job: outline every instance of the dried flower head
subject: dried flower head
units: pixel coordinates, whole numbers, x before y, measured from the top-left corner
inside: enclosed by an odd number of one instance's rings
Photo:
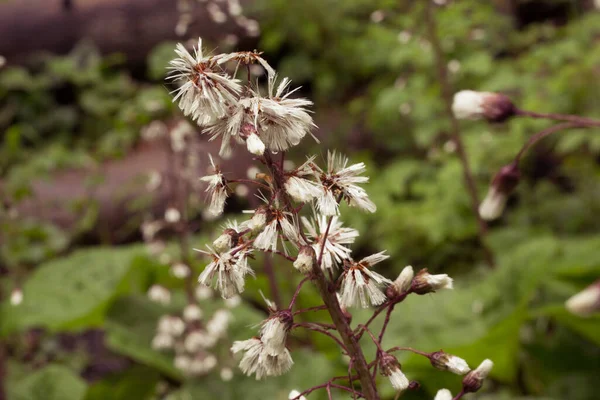
[[[390,257],[381,252],[365,258],[357,262],[352,262],[345,270],[342,276],[341,290],[341,304],[345,307],[351,307],[358,303],[364,308],[381,304],[386,300],[386,296],[384,292],[386,286],[392,283],[391,281],[381,275],[371,271],[370,267]]]
[[[446,274],[439,274],[435,275],[429,274],[426,268],[419,271],[412,281],[411,291],[417,294],[421,295],[434,292],[441,289],[453,289],[453,279]]]
[[[493,367],[493,363],[490,359],[486,359],[474,370],[470,371],[463,379],[463,390],[467,393],[477,392],[481,387],[485,378],[486,378]]]
[[[226,181],[218,166],[215,165],[213,158],[209,155],[210,162],[214,170],[214,174],[202,177],[200,180],[208,183],[208,186],[206,190],[210,197],[210,204],[208,210],[208,214],[215,216],[222,214],[228,194],[228,190]]]
[[[211,257],[212,260],[200,275],[198,281],[204,285],[210,286],[213,279],[216,276],[214,283],[214,288],[219,290],[223,298],[229,298],[239,293],[243,292],[245,284],[245,276],[249,274],[253,275],[253,272],[248,265],[247,258],[251,250],[242,245],[227,252],[220,253],[207,246],[208,251],[196,250]]]
[[[470,368],[465,360],[456,356],[448,354],[442,351],[432,353],[429,357],[430,361],[433,366],[438,369],[451,372],[460,375],[464,375],[470,371]]]
[[[326,216],[316,214],[311,221],[304,216],[301,219],[316,254],[320,254],[323,247],[323,254],[321,266],[323,270],[335,268],[345,260],[351,259],[351,250],[346,245],[352,244],[359,235],[358,231],[351,228],[343,227],[342,221],[337,217],[332,217],[330,225],[329,220]],[[329,225],[328,234],[325,234]]]
[[[395,297],[401,294],[406,292],[410,289],[414,275],[414,271],[412,266],[406,266],[401,272],[396,280],[388,287],[387,292],[388,297]]]
[[[307,245],[300,248],[298,255],[296,259],[293,263],[294,267],[303,274],[306,275],[312,273],[313,267],[316,262],[316,256],[315,251],[312,247]]]
[[[401,391],[406,390],[409,386],[410,383],[408,379],[401,370],[401,366],[397,359],[392,354],[385,353],[381,356],[380,363],[380,369],[382,375],[389,378],[392,385],[396,390]]]
[[[455,94],[452,109],[457,119],[479,119],[484,118],[491,122],[502,122],[515,115],[516,109],[511,100],[503,94],[487,92],[478,92],[470,90],[464,90]]]
[[[283,353],[286,348],[285,346],[288,332],[292,329],[293,319],[291,312],[289,310],[275,311],[269,318],[262,323],[260,334],[261,341],[263,342],[266,352],[270,355],[277,355]]]
[[[245,341],[235,341],[231,349],[232,353],[245,352],[240,362],[239,367],[248,376],[255,374],[257,381],[267,376],[279,376],[286,372],[291,368],[293,361],[287,348],[280,354],[276,355],[272,355],[265,351],[265,346],[259,338],[252,338]]]

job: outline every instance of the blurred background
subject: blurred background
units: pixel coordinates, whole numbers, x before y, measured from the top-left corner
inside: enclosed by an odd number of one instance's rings
[[[320,146],[308,140],[289,154],[292,161],[302,162],[307,153],[322,155],[335,148],[368,165],[368,192],[379,208],[374,215],[344,210],[343,221],[362,232],[353,248],[357,256],[385,249],[393,256],[379,271],[392,278],[407,264],[454,276],[456,291],[412,298],[397,307],[385,344],[458,354],[474,366],[486,357],[496,362],[489,381],[473,399],[597,399],[600,370],[600,317],[578,317],[565,310],[564,301],[600,277],[600,134],[599,130],[564,131],[540,142],[523,160],[521,182],[500,219],[489,224],[485,241],[496,267],[487,265],[443,102],[431,44],[423,18],[423,0],[0,0],[0,341],[0,399],[81,400],[118,399],[286,399],[290,389],[305,389],[347,372],[347,363],[327,338],[301,332],[289,342],[296,365],[288,375],[259,382],[241,375],[228,351],[232,340],[249,338],[266,311],[258,289],[271,296],[270,288],[263,276],[249,282],[242,301],[224,302],[209,292],[195,293],[205,319],[227,310],[229,327],[211,351],[217,361],[193,373],[154,341],[160,315],[181,313],[190,284],[207,262],[181,253],[181,225],[191,235],[189,246],[199,248],[219,235],[223,219],[214,221],[203,212],[205,195],[196,178],[205,174],[209,154],[219,150],[186,121],[168,93],[175,88],[164,81],[176,42],[195,43],[200,35],[208,51],[219,52],[259,49],[280,75],[290,77],[302,96],[312,99]],[[453,90],[501,91],[524,109],[600,117],[600,10],[593,0],[435,0],[435,17]],[[552,124],[546,121],[515,119],[499,125],[476,121],[461,123],[462,137],[481,199],[496,171],[511,161],[528,137]],[[404,373],[421,383],[421,390],[404,394],[403,399],[430,399],[440,387],[460,390],[460,378],[432,369],[425,359],[402,355]],[[251,187],[240,186],[227,204],[226,214],[234,215],[257,204]],[[286,300],[301,277],[286,264],[272,260]],[[252,161],[242,148],[222,164],[225,171],[245,178]],[[182,147],[191,167],[189,191],[178,192]],[[304,307],[318,304],[317,291],[306,289],[299,300]],[[379,385],[386,400],[396,395],[384,379]],[[309,399],[326,398],[323,393],[313,393]]]

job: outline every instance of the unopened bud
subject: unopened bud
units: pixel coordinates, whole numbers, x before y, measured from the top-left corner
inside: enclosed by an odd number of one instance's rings
[[[431,364],[436,368],[444,371],[448,371],[460,375],[464,375],[470,371],[470,368],[465,360],[459,357],[452,355],[446,353],[442,351],[438,351],[431,354],[429,357]]]
[[[567,310],[574,314],[581,316],[589,316],[600,311],[600,282],[599,280],[582,291],[571,297],[566,303]]]
[[[296,390],[293,390],[289,393],[288,398],[290,400],[306,400],[306,397],[304,396],[300,396],[301,392],[300,392]]]
[[[253,154],[259,156],[264,154],[265,149],[265,145],[262,141],[257,134],[250,134],[246,140],[246,143],[248,151]]]
[[[488,92],[480,92],[469,90],[464,90],[455,94],[452,107],[455,117],[459,119],[479,119],[484,118],[490,122],[502,122],[515,115],[516,109],[509,97],[503,94]]]
[[[304,275],[308,275],[312,272],[314,263],[315,263],[316,255],[314,250],[312,246],[303,246],[300,250],[296,260],[294,261],[293,266]]]
[[[166,222],[171,223],[178,223],[181,217],[181,213],[175,208],[170,208],[166,209],[164,217]]]
[[[463,388],[464,392],[469,393],[477,392],[481,387],[485,378],[487,377],[493,366],[493,361],[486,359],[474,370],[468,373],[463,379]]]
[[[414,271],[412,266],[406,266],[401,272],[398,277],[386,290],[386,294],[388,298],[393,298],[409,290],[411,286],[414,275]]]
[[[485,220],[493,220],[499,218],[505,207],[508,197],[513,191],[519,182],[520,178],[520,172],[516,163],[512,163],[501,168],[492,181],[488,193],[482,202],[479,207],[479,215]]]
[[[437,393],[434,399],[435,400],[452,400],[453,398],[453,396],[451,392],[447,389],[440,389]]]
[[[441,289],[453,289],[453,279],[446,274],[441,274],[433,275],[429,274],[426,268],[424,268],[416,275],[412,281],[411,291],[417,294],[421,295],[429,293],[434,292]]]
[[[163,350],[172,348],[174,344],[174,340],[172,336],[170,334],[166,333],[160,332],[153,339],[151,345],[153,349],[158,350]]]
[[[173,265],[172,265],[170,269],[171,274],[175,277],[179,279],[183,279],[188,278],[191,272],[190,268],[185,264],[183,263],[177,263]]]
[[[253,231],[261,230],[265,227],[267,218],[267,209],[262,206],[256,209],[254,214],[252,218],[248,221],[247,221],[245,226]]]
[[[401,391],[405,390],[409,387],[410,383],[408,379],[401,370],[401,366],[397,359],[392,354],[384,353],[381,358],[380,363],[380,369],[382,375],[389,378],[392,385],[396,390]]]
[[[149,300],[165,305],[169,304],[171,299],[171,295],[169,290],[159,285],[154,285],[149,288],[147,293]]]
[[[224,230],[223,234],[220,235],[213,243],[214,248],[218,252],[224,252],[232,248],[237,243],[239,236],[237,232],[233,229],[229,228]]]

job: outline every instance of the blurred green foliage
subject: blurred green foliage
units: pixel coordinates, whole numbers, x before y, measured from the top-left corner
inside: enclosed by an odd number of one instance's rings
[[[443,349],[467,359],[472,366],[489,357],[496,363],[481,399],[549,399],[596,400],[596,377],[600,375],[600,316],[584,319],[565,312],[564,301],[600,276],[600,185],[600,136],[594,130],[563,132],[541,143],[524,159],[524,176],[502,219],[492,224],[487,242],[496,257],[496,269],[486,268],[477,238],[477,227],[463,183],[461,166],[450,142],[431,50],[419,2],[382,0],[263,0],[256,6],[263,33],[259,47],[277,65],[280,75],[290,76],[315,102],[316,120],[322,125],[320,153],[335,147],[368,164],[371,183],[366,188],[380,210],[371,216],[343,210],[345,222],[363,233],[355,248],[359,254],[386,249],[394,257],[381,270],[392,278],[407,264],[453,275],[457,284],[454,291],[422,297],[412,296],[396,307],[385,345],[415,347],[428,352]],[[13,362],[9,382],[10,399],[153,399],[156,385],[166,378],[177,388],[168,398],[174,400],[213,398],[285,398],[290,389],[311,387],[334,375],[345,375],[347,367],[328,338],[301,334],[291,343],[295,364],[291,374],[258,383],[237,373],[232,384],[222,382],[216,373],[199,380],[186,379],[173,367],[171,357],[151,349],[150,342],[163,307],[149,302],[143,294],[153,282],[175,289],[174,309],[183,302],[182,286],[138,246],[86,249],[47,261],[66,250],[67,234],[36,221],[17,225],[2,222],[11,239],[2,244],[2,259],[7,266],[40,264],[24,283],[25,302],[17,309],[6,302],[0,308],[0,334],[11,344],[28,328],[42,327],[53,333],[103,327],[109,349],[133,361],[133,366],[124,373],[88,385],[68,362],[51,361],[33,373],[30,366]],[[102,58],[85,42],[68,56],[45,59],[32,69],[13,67],[0,71],[0,127],[4,132],[0,150],[0,171],[10,194],[17,199],[27,197],[27,184],[32,179],[62,168],[86,165],[124,154],[137,139],[141,125],[174,114],[167,91],[160,82],[173,45],[165,42],[148,59],[148,77],[156,83],[137,83],[120,69],[120,57]],[[514,16],[500,13],[490,1],[462,0],[437,9],[437,19],[453,88],[505,92],[524,109],[600,117],[600,13],[573,11],[564,27],[550,21],[515,28]],[[482,198],[494,173],[511,160],[528,137],[550,123],[515,119],[503,125],[463,122],[463,138]],[[435,370],[421,358],[406,355],[401,360],[406,374],[422,383],[422,390],[402,397],[428,399],[442,386],[457,392],[461,379]],[[249,338],[263,314],[250,304],[261,304],[258,288],[268,293],[268,284],[259,277],[244,294],[249,302],[238,309],[231,339]],[[285,264],[278,272],[289,293],[299,278]],[[301,295],[300,306],[317,305],[317,292],[309,289]],[[382,378],[380,386],[387,399],[395,396],[390,385]],[[355,312],[355,323],[369,316],[366,312]],[[363,344],[374,354],[366,337]]]

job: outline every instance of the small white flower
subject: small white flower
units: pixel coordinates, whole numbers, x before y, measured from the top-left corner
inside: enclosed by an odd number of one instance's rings
[[[491,371],[494,365],[492,361],[488,359],[485,359],[473,372],[478,375],[481,379],[483,379],[487,378],[487,377]]]
[[[181,371],[185,373],[188,373],[190,369],[192,362],[192,360],[189,356],[185,355],[177,355],[174,360],[174,366]]]
[[[259,156],[263,155],[265,150],[265,145],[261,140],[257,134],[253,133],[246,138],[246,143],[248,151],[253,154]]]
[[[22,290],[19,288],[12,290],[10,297],[10,303],[12,306],[16,306],[20,305],[23,301],[24,296]]]
[[[215,289],[219,290],[223,298],[229,298],[244,291],[245,281],[245,276],[249,274],[253,275],[253,272],[249,266],[247,260],[250,250],[246,248],[242,246],[232,249],[228,252],[223,253],[219,253],[208,246],[208,251],[196,250],[211,257],[213,261],[209,263],[199,277],[198,282],[209,287],[215,276],[218,277],[213,284]]]
[[[232,370],[231,369],[226,367],[221,369],[220,374],[221,380],[223,380],[225,382],[231,381],[232,380],[234,375]]]
[[[286,180],[284,186],[285,190],[295,201],[300,202],[306,203],[311,201],[316,197],[320,195],[321,191],[319,186],[314,182],[310,180],[300,177],[296,176],[289,176]]]
[[[437,393],[434,399],[435,400],[452,400],[453,398],[453,396],[451,392],[447,389],[440,389]]]
[[[489,359],[485,359],[475,370],[470,371],[463,380],[463,388],[465,392],[471,393],[476,392],[480,389],[483,384],[484,379],[488,376],[493,366],[493,362]]]
[[[304,396],[300,396],[301,392],[300,392],[296,390],[293,390],[289,393],[288,398],[290,400],[306,400],[306,397]]]
[[[484,111],[484,105],[486,92],[480,92],[469,90],[464,90],[456,93],[454,96],[452,108],[455,117],[459,119],[475,119],[482,118]]]
[[[188,334],[185,338],[184,343],[184,347],[186,351],[193,354],[204,348],[209,348],[208,344],[211,344],[205,332],[198,330],[194,330]]]
[[[155,302],[165,305],[169,304],[171,299],[171,294],[169,290],[159,285],[152,285],[149,289],[147,293],[149,299]]]
[[[267,376],[278,376],[283,374],[291,368],[293,361],[287,348],[281,354],[275,355],[271,355],[266,352],[263,344],[259,338],[253,338],[245,341],[238,341],[234,342],[231,350],[234,354],[243,351],[244,353],[239,365],[240,369],[248,376],[255,374],[257,381]]]
[[[364,308],[374,305],[375,306],[385,302],[386,296],[383,289],[392,282],[384,277],[370,270],[370,267],[390,257],[381,252],[365,258],[358,262],[352,263],[344,272],[342,277],[341,292],[341,305],[347,308],[353,306],[357,303]]]
[[[224,115],[230,105],[236,103],[241,89],[239,81],[228,76],[218,64],[218,57],[203,57],[202,42],[199,38],[198,46],[195,50],[195,56],[191,55],[182,44],[178,44],[175,51],[179,57],[171,61],[169,68],[171,72],[169,78],[176,82],[180,83],[180,87],[174,91],[175,95],[173,101],[178,101],[179,106],[186,116],[190,116],[202,126]]]
[[[209,184],[206,191],[210,196],[210,204],[208,210],[210,215],[217,216],[223,213],[224,208],[228,193],[225,179],[219,168],[214,163],[212,156],[209,156],[210,162],[215,172],[213,175],[205,176],[199,179]]]
[[[213,242],[213,246],[215,250],[221,252],[228,251],[233,245],[233,236],[227,233],[223,233],[214,241]]]
[[[359,163],[348,166],[348,158],[334,152],[328,152],[327,163],[327,168],[325,171],[321,169],[315,164],[312,165],[316,172],[316,176],[321,182],[321,193],[317,199],[317,207],[320,214],[330,216],[339,214],[338,205],[338,198],[346,200],[350,206],[355,206],[362,210],[367,211],[372,213],[376,211],[376,206],[368,197],[366,191],[357,184],[368,183],[369,178],[365,176],[359,176],[366,171],[366,167],[364,163]]]
[[[446,274],[439,274],[435,275],[429,274],[426,268],[424,268],[414,277],[411,288],[412,292],[419,294],[424,294],[434,292],[438,290],[445,289],[453,289],[453,279]]]
[[[294,223],[290,221],[291,214],[276,209],[271,212],[273,219],[266,225],[264,229],[256,238],[253,244],[257,249],[274,251],[277,249],[277,245],[280,231],[296,248],[301,242],[301,238]]]
[[[503,193],[493,186],[491,186],[485,198],[481,203],[479,207],[479,214],[481,218],[487,221],[495,220],[501,216],[505,208],[508,197],[505,193]]]
[[[412,266],[406,266],[401,272],[396,280],[392,284],[392,285],[399,295],[400,294],[407,291],[411,286],[412,281],[414,277],[414,271]]]
[[[323,270],[335,268],[345,260],[349,260],[351,255],[351,250],[346,245],[352,244],[359,235],[359,232],[355,229],[344,227],[338,217],[333,216],[326,240],[324,242],[325,233],[327,229],[329,218],[323,215],[316,215],[310,222],[306,217],[302,217],[302,222],[307,231],[307,235],[311,242],[317,256],[321,254],[322,247],[324,246],[321,266]]]
[[[203,314],[202,310],[198,305],[194,304],[189,304],[184,308],[183,313],[183,319],[188,322],[198,321],[198,320],[202,319]]]
[[[163,350],[170,349],[172,348],[174,344],[174,340],[172,336],[170,334],[166,333],[158,333],[153,339],[151,345],[153,349],[158,350]]]
[[[191,271],[189,267],[185,264],[180,262],[175,264],[171,266],[170,271],[173,276],[179,279],[184,279],[190,276]]]
[[[265,227],[267,218],[267,207],[261,206],[255,210],[253,215],[251,219],[242,223],[241,228],[245,229],[249,229],[252,231],[256,231],[261,230]]]
[[[163,315],[159,320],[157,326],[157,331],[160,333],[168,334],[172,336],[177,337],[181,335],[185,330],[185,324],[181,318],[175,316]]]
[[[580,292],[576,294],[566,301],[566,306],[567,310],[574,314],[581,316],[589,316],[600,311],[600,280]]]

